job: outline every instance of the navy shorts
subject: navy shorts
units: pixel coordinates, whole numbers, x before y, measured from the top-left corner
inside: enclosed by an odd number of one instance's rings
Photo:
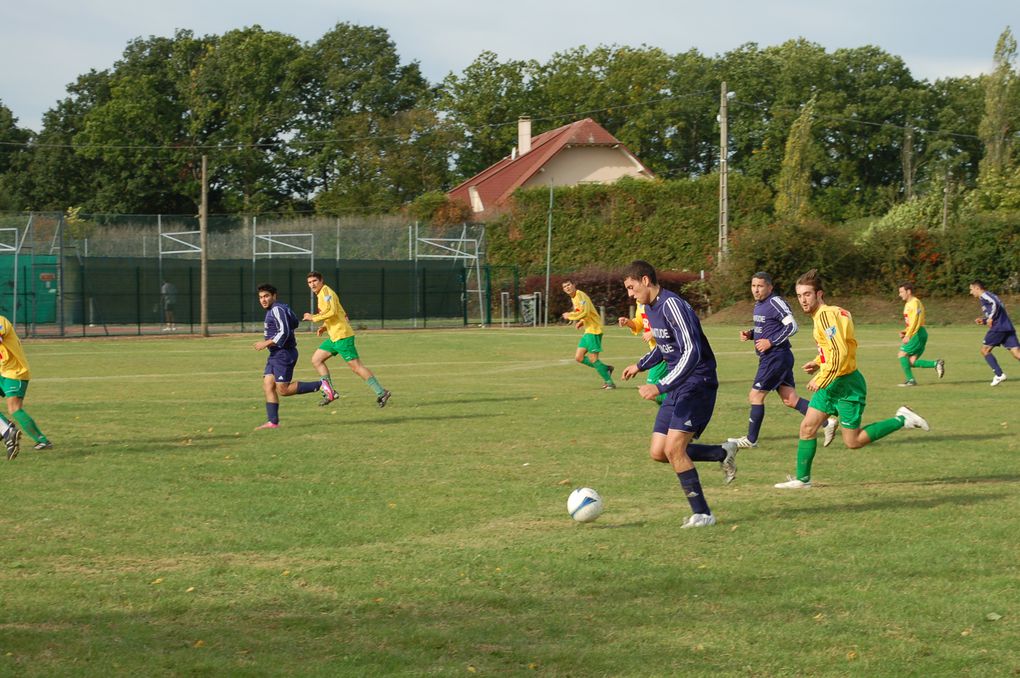
[[[267,359],[264,375],[273,374],[277,383],[289,383],[292,381],[293,373],[298,357],[298,352],[296,348],[294,349],[278,349],[270,353]]]
[[[984,337],[983,344],[990,347],[1001,346],[1008,349],[1020,347],[1020,343],[1015,330],[1003,331],[989,330]]]
[[[709,424],[713,413],[719,383],[712,381],[700,381],[695,384],[686,384],[671,392],[660,406],[652,432],[665,434],[670,430],[692,432],[696,440]]]
[[[755,376],[752,388],[759,391],[773,391],[784,385],[795,386],[793,370],[794,360],[792,349],[771,349],[760,357],[758,370]]]

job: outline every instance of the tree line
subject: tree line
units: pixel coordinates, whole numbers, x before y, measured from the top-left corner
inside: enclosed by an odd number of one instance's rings
[[[1016,176],[1020,104],[1015,41],[1008,27],[995,47],[996,71],[988,76],[917,80],[900,58],[872,45],[831,51],[801,38],[765,48],[751,42],[716,57],[692,50],[674,55],[654,47],[605,46],[568,48],[545,61],[504,59],[484,51],[461,73],[450,73],[439,84],[427,81],[417,62],[403,63],[386,30],[340,22],[313,43],[255,26],[203,37],[182,29],[170,37],[135,38],[112,68],[81,74],[44,118],[41,132],[24,130],[0,100],[0,211],[81,209],[85,213],[195,213],[200,195],[199,158],[209,155],[211,213],[385,213],[446,189],[506,156],[516,141],[516,118],[531,115],[537,133],[585,117],[593,117],[630,148],[661,180],[684,181],[707,176],[718,169],[720,82],[728,83],[729,170],[770,188],[779,211],[836,223],[884,214],[916,197],[966,189],[1000,183],[987,199],[992,208],[1020,184]]]

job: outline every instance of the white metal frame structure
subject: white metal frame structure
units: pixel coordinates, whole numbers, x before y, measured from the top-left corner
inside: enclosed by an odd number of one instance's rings
[[[418,235],[418,224],[415,223],[414,260],[425,259],[452,260],[463,260],[467,271],[465,282],[466,294],[477,293],[482,324],[485,324],[486,314],[484,294],[481,273],[481,260],[484,255],[484,225],[479,238],[467,238],[467,223],[463,224],[461,238],[440,238],[422,237]],[[472,269],[476,282],[476,289],[471,288]]]

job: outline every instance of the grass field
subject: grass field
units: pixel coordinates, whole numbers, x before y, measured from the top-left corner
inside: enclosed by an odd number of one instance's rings
[[[637,398],[635,382],[604,393],[595,372],[571,362],[578,335],[568,328],[366,333],[358,338],[362,357],[395,396],[382,411],[368,388],[339,364],[333,374],[345,397],[324,410],[313,395],[284,399],[277,431],[252,431],[265,418],[259,382],[265,354],[250,350],[256,336],[29,342],[33,376],[26,406],[57,446],[49,452],[27,449],[0,469],[2,553],[0,575],[0,675],[217,675],[884,676],[1006,676],[1020,674],[1020,442],[1020,367],[1000,349],[998,358],[1014,380],[989,388],[990,372],[978,353],[981,327],[933,328],[927,356],[947,359],[946,379],[918,369],[919,388],[897,389],[896,326],[859,326],[860,366],[870,385],[866,422],[890,416],[905,403],[930,419],[934,431],[901,431],[863,450],[847,450],[839,440],[816,457],[813,490],[786,493],[771,486],[794,469],[798,415],[770,396],[760,449],[741,451],[737,481],[725,487],[717,464],[701,467],[703,487],[720,524],[710,529],[679,530],[689,510],[671,470],[646,458],[654,406]],[[744,433],[754,358],[731,325],[707,328],[720,362],[720,396],[706,442]],[[596,524],[576,524],[565,513],[567,493],[582,484],[598,488],[608,507]],[[621,369],[641,354],[641,340],[610,327],[604,358]],[[311,378],[312,336],[304,335],[298,378]],[[809,331],[795,336],[798,364],[813,356]]]

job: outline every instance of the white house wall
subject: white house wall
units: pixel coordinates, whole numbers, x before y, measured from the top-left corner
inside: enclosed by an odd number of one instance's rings
[[[576,147],[564,149],[544,165],[544,171],[536,174],[522,185],[526,188],[552,185],[556,186],[573,185],[580,183],[613,183],[623,176],[649,178],[641,172],[641,167],[631,156],[619,149],[603,147]]]

